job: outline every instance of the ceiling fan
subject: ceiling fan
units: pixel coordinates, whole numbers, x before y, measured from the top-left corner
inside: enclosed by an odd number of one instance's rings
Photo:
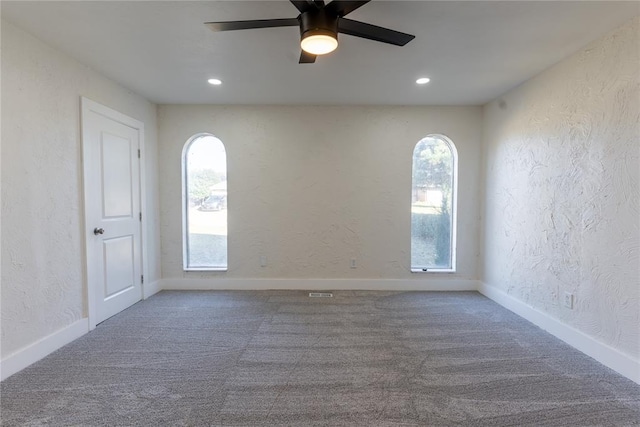
[[[314,63],[317,56],[329,53],[338,47],[337,34],[341,33],[403,47],[416,36],[389,29],[345,18],[345,16],[372,0],[352,1],[335,0],[325,4],[324,0],[289,0],[301,13],[295,18],[215,22],[204,23],[214,31],[228,31],[261,28],[298,26],[300,30],[302,51],[300,56],[299,63]]]

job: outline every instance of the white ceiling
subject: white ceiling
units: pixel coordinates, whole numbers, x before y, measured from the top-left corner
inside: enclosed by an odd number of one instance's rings
[[[21,1],[1,1],[1,16],[155,103],[413,105],[478,105],[492,100],[640,13],[640,2],[588,1],[466,1],[393,1],[375,0],[350,14],[349,18],[417,35],[415,39],[403,48],[341,34],[338,50],[317,60],[315,64],[299,64],[299,33],[296,27],[260,29],[215,33],[202,24],[207,21],[289,18],[298,16],[297,9],[287,1]],[[427,86],[416,86],[415,79],[426,75],[433,80]],[[216,87],[206,84],[209,77],[218,77],[225,83]]]

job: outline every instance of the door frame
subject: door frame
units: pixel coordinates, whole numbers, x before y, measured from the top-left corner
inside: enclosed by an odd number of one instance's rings
[[[140,210],[142,217],[140,224],[140,241],[141,273],[143,277],[148,277],[148,257],[146,251],[147,234],[145,228],[147,206],[145,196],[146,192],[145,141],[144,123],[85,97],[80,96],[80,116],[82,163],[82,185],[83,189],[82,196],[82,209],[84,228],[83,237],[84,275],[86,294],[86,313],[89,324],[89,330],[95,329],[96,323],[95,293],[89,282],[89,272],[88,239],[92,237],[88,234],[92,224],[88,224],[87,205],[87,197],[89,189],[87,185],[90,167],[85,146],[89,138],[85,124],[86,117],[92,112],[137,130],[139,145],[139,186]],[[148,284],[143,281],[141,285],[141,299],[146,298],[145,286]]]

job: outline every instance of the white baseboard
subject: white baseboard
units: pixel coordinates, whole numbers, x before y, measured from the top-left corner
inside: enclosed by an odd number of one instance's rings
[[[612,347],[574,328],[547,314],[532,307],[496,288],[483,283],[479,282],[478,291],[492,300],[550,333],[575,348],[615,371],[635,382],[640,384],[640,362]]]
[[[159,280],[149,283],[144,283],[143,286],[143,299],[147,299],[162,290],[161,284]]]
[[[83,318],[68,326],[47,336],[8,356],[0,362],[0,380],[3,380],[45,357],[67,344],[89,332],[89,323],[88,318]]]
[[[178,278],[176,279],[161,279],[161,289],[166,290],[280,290],[367,290],[392,291],[476,291],[478,285],[476,280],[457,279],[426,279],[422,280],[412,279],[405,280],[401,279],[200,279]]]

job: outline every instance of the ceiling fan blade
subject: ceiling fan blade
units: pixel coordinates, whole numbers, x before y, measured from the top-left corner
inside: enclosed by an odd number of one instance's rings
[[[391,44],[399,46],[403,46],[415,38],[415,35],[408,34],[385,28],[344,18],[340,18],[338,24],[338,28],[340,33]]]
[[[211,22],[204,23],[213,31],[226,31],[250,29],[263,28],[278,27],[299,26],[299,21],[295,18],[287,18],[285,19],[250,20],[244,21]]]
[[[315,63],[315,62],[317,55],[311,54],[303,50],[302,50],[300,55],[299,64],[308,63]]]
[[[291,3],[297,8],[300,13],[303,13],[310,10],[318,10],[324,7],[324,0],[290,0]]]
[[[325,9],[333,16],[343,17],[360,7],[371,1],[372,0],[350,1],[335,0],[330,3],[326,5]]]

